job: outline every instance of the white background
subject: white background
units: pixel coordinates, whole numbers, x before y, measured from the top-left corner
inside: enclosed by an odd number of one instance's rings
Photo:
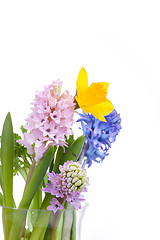
[[[104,1],[98,0],[86,1],[49,1],[34,1],[14,1],[0,0],[0,132],[7,112],[11,112],[15,132],[19,132],[19,128],[24,121],[30,111],[30,103],[33,99],[36,90],[43,90],[43,86],[59,78],[64,82],[64,88],[75,94],[77,74],[82,66],[87,70],[89,82],[106,81],[110,83],[108,97],[114,105],[117,111],[121,113],[122,123],[122,129],[108,156],[102,164],[92,166],[89,170],[90,183],[89,192],[85,195],[90,205],[85,215],[83,226],[82,240],[156,240],[160,239],[160,142],[159,138],[160,130],[160,98],[159,94],[160,64],[160,13],[159,1],[136,0],[132,1]]]

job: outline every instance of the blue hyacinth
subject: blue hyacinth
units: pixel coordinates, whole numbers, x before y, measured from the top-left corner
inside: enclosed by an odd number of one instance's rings
[[[85,155],[87,158],[86,164],[87,163],[89,168],[92,164],[92,161],[98,162],[98,163],[103,161],[105,157],[109,154],[108,151],[110,147],[111,149],[111,143],[112,143],[116,140],[116,136],[117,136],[121,128],[121,119],[119,115],[117,114],[116,110],[113,110],[109,115],[105,116],[106,122],[101,121],[96,118],[92,115],[90,114],[86,115],[85,113],[79,114],[82,117],[77,121],[81,123],[82,129],[85,136],[86,141],[85,150],[86,148]]]

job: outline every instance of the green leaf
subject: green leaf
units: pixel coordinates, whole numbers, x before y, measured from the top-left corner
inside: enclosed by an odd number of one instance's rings
[[[59,146],[56,156],[54,165],[52,170],[55,172],[58,172],[58,170],[62,157],[64,153],[64,151],[63,147]]]
[[[2,193],[0,193],[0,205],[3,206],[3,203],[4,199]]]
[[[46,173],[43,179],[43,186],[46,187],[46,185],[45,185],[48,181],[48,177],[47,173]]]
[[[14,133],[14,135],[15,143],[14,141],[15,147],[15,155],[18,157],[20,157],[24,155],[30,156],[27,154],[27,148],[17,142],[17,140],[20,140],[21,138],[18,134]]]
[[[22,210],[23,209],[28,209],[35,194],[39,187],[52,160],[55,153],[55,148],[52,146],[50,146],[48,150],[46,152],[43,157],[34,171],[33,175],[24,193],[21,201],[19,205],[19,210],[16,210],[16,212],[14,215],[14,219],[10,234],[10,240],[17,240],[19,236],[23,223],[25,219],[26,215],[27,212]]]
[[[50,240],[50,231],[49,227],[47,227],[44,238],[42,236],[42,240]]]
[[[34,211],[34,210],[38,209],[36,210],[40,209],[40,207],[42,203],[42,193],[41,189],[43,184],[43,180],[41,183],[41,184],[38,189],[34,196],[32,201],[30,205],[30,211],[28,213],[28,218],[29,228],[32,233],[32,231],[34,226],[37,218],[38,212],[39,211]],[[33,212],[32,210],[33,209]]]
[[[61,164],[61,160],[63,156],[67,150],[67,148],[68,150],[73,143],[74,142],[74,138],[72,134],[67,141],[65,142],[67,142],[67,146],[65,147],[63,147],[59,146],[56,156],[53,169],[51,169],[55,172],[58,172],[59,165]]]
[[[63,150],[62,152],[62,148],[57,149],[61,152],[57,152],[57,154],[55,164],[53,168],[53,170],[55,173],[59,173],[60,172],[59,169],[59,165],[63,165],[64,163],[65,162],[69,160],[76,161],[77,161],[77,160],[79,156],[84,142],[85,136],[83,135],[81,136],[71,143],[70,147],[69,147],[65,149],[65,154]]]
[[[15,156],[13,166],[13,172],[15,177],[16,173],[18,176],[18,171],[19,167],[24,169],[25,171],[30,168],[30,165],[29,160],[31,163],[32,159],[31,156],[28,154],[27,149],[27,148],[17,142],[17,140],[21,139],[21,138],[18,134],[14,133],[14,144]]]
[[[2,166],[0,166],[0,185],[3,192],[4,192],[3,182],[2,173]]]
[[[14,151],[14,138],[12,122],[10,113],[8,113],[5,120],[3,127],[1,141],[1,154],[2,168],[2,172],[4,199],[4,206],[11,207],[13,207],[13,171]],[[5,231],[6,239],[8,239],[12,221],[12,215],[10,209],[8,209],[6,208],[4,212],[4,221],[5,227],[6,233]],[[7,216],[11,215],[10,216],[10,217]]]
[[[52,146],[50,146],[48,150],[46,152],[36,168],[26,190],[20,203],[19,208],[23,208],[28,209],[29,206],[34,195],[38,189],[49,166],[52,160],[55,153],[55,148]]]
[[[78,158],[82,149],[85,137],[83,134],[82,136],[78,137],[66,151],[63,155],[61,161],[61,165],[65,164],[63,163],[65,162],[69,160],[69,161],[71,160],[75,162],[75,160],[76,162]]]
[[[4,202],[5,206],[9,207],[13,207],[13,170],[14,152],[14,138],[12,122],[10,113],[8,113],[5,120],[2,133],[1,146],[1,151],[2,169],[3,182],[4,192]]]
[[[28,131],[23,127],[23,126],[22,124],[20,128],[23,134],[24,133]]]
[[[74,141],[74,136],[72,135],[70,135],[68,140],[66,141],[67,143],[67,148],[69,148],[75,140]]]

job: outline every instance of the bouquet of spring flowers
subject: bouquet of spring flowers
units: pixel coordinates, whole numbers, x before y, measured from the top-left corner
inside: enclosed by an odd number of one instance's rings
[[[77,214],[80,210],[85,199],[83,194],[88,190],[89,180],[87,176],[87,169],[95,162],[99,163],[103,161],[108,154],[108,151],[114,141],[121,128],[121,120],[112,104],[106,97],[109,83],[104,82],[92,83],[89,87],[87,73],[83,67],[79,72],[76,85],[78,90],[73,98],[68,91],[61,93],[62,83],[60,80],[54,81],[41,92],[36,93],[31,112],[26,120],[26,124],[20,128],[23,134],[22,138],[13,132],[12,122],[10,113],[8,113],[5,120],[1,137],[0,166],[0,204],[2,207],[3,239],[8,240],[40,240],[78,240],[80,239],[76,233]],[[16,206],[13,194],[13,176],[21,175],[25,181],[25,185],[19,206]],[[73,124],[77,126],[80,121],[82,134],[75,140],[73,130]],[[74,115],[78,115],[78,120],[74,121]]]

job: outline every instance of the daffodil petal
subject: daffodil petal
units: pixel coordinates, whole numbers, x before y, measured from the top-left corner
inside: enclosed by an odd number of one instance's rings
[[[88,115],[88,111],[87,108],[84,107],[83,110],[84,111],[86,115]]]
[[[94,105],[93,107],[89,108],[89,112],[98,119],[102,121],[103,121],[107,122],[106,121],[104,117],[105,116],[112,112],[114,108],[111,102],[107,99],[106,101],[99,104]]]
[[[104,116],[98,112],[97,113],[95,109],[91,114],[95,117],[101,121],[106,122],[106,120]]]
[[[78,97],[76,95],[75,98],[80,108],[88,115],[88,109],[86,105],[81,105],[80,99],[76,98]]]
[[[81,95],[82,97],[85,91],[88,87],[88,79],[86,70],[82,67],[80,71],[79,72],[76,84],[78,96],[78,98],[81,98]]]

